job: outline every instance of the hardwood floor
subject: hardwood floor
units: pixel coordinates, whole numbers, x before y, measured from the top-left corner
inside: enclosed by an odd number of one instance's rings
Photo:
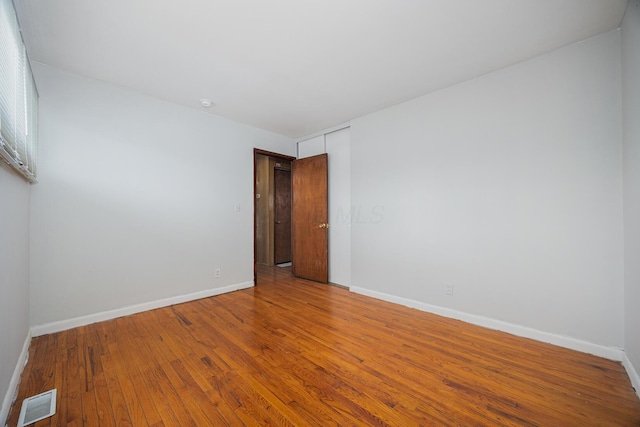
[[[620,363],[498,332],[351,293],[341,288],[291,278],[288,268],[261,269],[257,287],[34,338],[16,402],[8,421],[15,427],[23,398],[57,387],[58,405],[56,416],[39,422],[35,426],[217,426],[232,425],[325,426],[416,425],[583,426],[592,425],[623,426],[640,425],[640,404]]]

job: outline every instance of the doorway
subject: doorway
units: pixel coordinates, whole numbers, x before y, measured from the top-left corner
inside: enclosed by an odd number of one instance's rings
[[[282,167],[280,162],[276,162],[274,170],[274,215],[275,219],[274,232],[274,265],[290,264],[292,260],[291,231],[292,226],[291,222],[292,214],[291,208],[292,198],[292,187],[290,162],[287,167]]]
[[[291,170],[294,157],[258,149],[254,149],[254,283],[257,283],[257,266],[273,266],[292,262],[291,245],[291,202],[292,198],[291,183]]]
[[[294,276],[323,283],[328,283],[328,182],[327,153],[300,159],[296,159],[290,156],[254,149],[254,284],[257,284],[257,266],[291,265]],[[278,181],[278,192],[276,192],[276,177]]]

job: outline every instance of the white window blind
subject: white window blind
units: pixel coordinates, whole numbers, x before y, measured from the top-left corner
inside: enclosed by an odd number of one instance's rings
[[[36,176],[37,116],[38,96],[23,41],[21,36],[15,11],[11,0],[0,0],[0,157],[20,171],[30,182],[35,182]]]

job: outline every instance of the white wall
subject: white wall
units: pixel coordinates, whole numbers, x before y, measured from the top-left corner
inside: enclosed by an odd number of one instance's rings
[[[624,206],[625,274],[625,351],[636,372],[636,382],[640,371],[640,85],[639,81],[640,71],[640,0],[630,1],[622,26],[622,83],[624,154]],[[637,391],[640,394],[640,383],[635,383]]]
[[[20,375],[22,365],[18,366],[22,351],[29,332],[29,196],[30,186],[24,179],[0,160],[0,405],[0,426],[4,424],[15,389],[15,380],[14,372],[17,366]]]
[[[329,219],[329,282],[349,287],[351,282],[351,166],[350,128],[345,128],[325,135],[326,150],[328,157]]]
[[[352,225],[352,284],[357,287],[497,320],[605,346],[623,348],[622,197],[620,87],[620,33],[615,31],[352,121],[352,199],[361,213]],[[445,295],[445,285],[453,285],[454,295]]]
[[[293,154],[293,140],[208,114],[130,92],[96,81],[76,76],[39,64],[33,65],[40,96],[40,135],[39,184],[31,190],[31,323],[36,326],[148,302],[253,281],[253,147]],[[214,280],[215,267],[221,267],[222,277]],[[235,203],[240,203],[240,212],[234,212]]]

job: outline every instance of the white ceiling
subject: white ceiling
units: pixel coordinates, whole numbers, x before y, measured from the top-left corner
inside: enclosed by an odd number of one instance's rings
[[[215,104],[208,112],[292,137],[302,136],[425,94],[619,27],[628,0],[136,0],[14,0],[31,60],[36,61],[200,110],[200,98],[211,98]]]

